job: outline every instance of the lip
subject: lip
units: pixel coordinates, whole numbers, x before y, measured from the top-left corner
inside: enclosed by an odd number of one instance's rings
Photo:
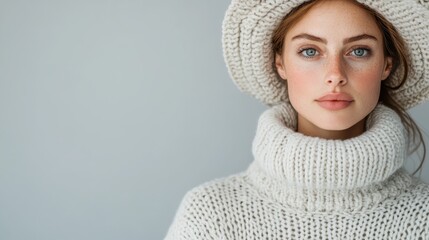
[[[330,93],[316,100],[317,101],[353,101],[353,98],[349,95],[345,93]]]
[[[352,97],[350,95],[343,93],[332,93],[321,97],[316,100],[317,103],[322,107],[328,110],[339,110],[343,109],[347,107],[354,101]]]

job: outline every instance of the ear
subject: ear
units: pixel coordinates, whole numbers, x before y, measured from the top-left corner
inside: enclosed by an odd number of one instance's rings
[[[383,71],[381,80],[383,80],[387,79],[391,72],[393,66],[393,62],[392,57],[386,57],[385,64]]]
[[[283,63],[282,56],[278,54],[276,54],[275,59],[275,63],[276,69],[280,77],[285,80],[286,78],[286,73]]]

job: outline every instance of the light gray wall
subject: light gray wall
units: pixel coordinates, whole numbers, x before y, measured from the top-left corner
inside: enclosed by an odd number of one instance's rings
[[[252,160],[251,145],[259,114],[266,108],[261,103],[239,92],[229,78],[222,58],[221,41],[221,22],[229,0],[144,1],[120,0],[38,0],[1,0],[0,8],[0,240],[127,239],[163,239],[184,193],[200,183],[244,170]],[[429,104],[414,109],[413,114],[422,125],[429,129]],[[425,168],[422,178],[429,181],[429,162]]]

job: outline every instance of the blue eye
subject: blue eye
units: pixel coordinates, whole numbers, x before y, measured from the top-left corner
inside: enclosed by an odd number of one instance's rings
[[[305,57],[310,58],[316,56],[318,53],[316,49],[312,48],[306,48],[308,49],[304,49],[299,52]]]
[[[355,56],[360,57],[364,57],[368,55],[369,54],[369,50],[364,48],[357,48],[353,50],[352,53]]]

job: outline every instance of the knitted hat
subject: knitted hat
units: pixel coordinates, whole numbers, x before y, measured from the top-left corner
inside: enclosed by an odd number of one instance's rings
[[[272,34],[287,13],[307,0],[232,0],[223,22],[223,34],[222,41],[225,60],[231,77],[240,90],[249,93],[266,104],[271,106],[288,100],[287,91],[285,81],[279,78],[273,65],[274,57],[271,48]],[[406,110],[429,99],[429,0],[356,0],[359,2],[370,7],[380,13],[396,27],[408,46],[410,59],[411,71],[405,84],[400,88],[390,93]],[[400,71],[397,71],[392,77],[393,84],[398,82]]]

